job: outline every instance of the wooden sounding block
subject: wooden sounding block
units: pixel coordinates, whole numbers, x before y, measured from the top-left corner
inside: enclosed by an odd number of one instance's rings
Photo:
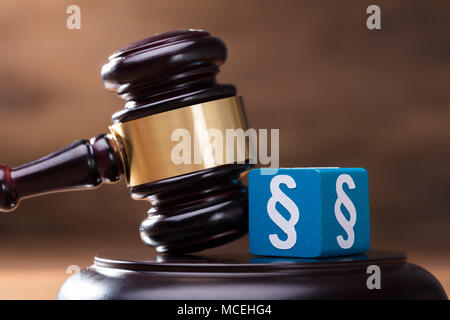
[[[360,168],[281,168],[273,175],[273,169],[255,169],[250,171],[249,178],[249,226],[250,248],[251,253],[258,255],[295,257],[328,257],[362,253],[368,250],[370,246],[370,230],[368,180],[367,170]]]
[[[438,280],[424,269],[407,261],[407,257],[402,254],[380,251],[370,251],[364,254],[341,257],[317,259],[255,257],[243,252],[233,252],[233,254],[219,254],[213,249],[207,255],[173,256],[162,256],[152,257],[147,251],[115,252],[96,255],[92,266],[85,268],[71,276],[64,284],[58,294],[57,299],[107,299],[194,300],[198,299],[215,300],[285,300],[310,299],[447,299],[446,294]],[[373,264],[380,268],[381,280],[380,289],[368,287],[367,282],[371,275],[368,271]]]

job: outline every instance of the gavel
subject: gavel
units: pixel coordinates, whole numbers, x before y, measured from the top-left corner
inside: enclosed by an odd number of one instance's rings
[[[194,138],[208,134],[207,130],[213,128],[224,135],[227,129],[244,130],[248,127],[242,100],[236,93],[235,85],[217,83],[216,76],[227,55],[226,45],[219,39],[202,30],[186,30],[158,34],[131,44],[113,53],[102,68],[101,75],[105,88],[116,93],[126,101],[124,108],[113,114],[109,133],[99,135],[89,140],[80,140],[56,152],[38,160],[12,169],[0,164],[0,211],[6,212],[14,210],[22,199],[48,193],[81,189],[93,189],[104,183],[115,183],[124,175],[133,199],[147,200],[152,204],[147,217],[140,225],[140,235],[145,244],[156,248],[159,253],[181,253],[194,252],[224,244],[246,234],[248,227],[248,213],[247,190],[241,179],[244,173],[251,168],[247,142],[243,161],[216,159],[217,154],[210,152],[210,142],[204,141],[198,145],[204,161],[175,163],[171,158],[173,154],[173,132],[178,129],[186,130]]]

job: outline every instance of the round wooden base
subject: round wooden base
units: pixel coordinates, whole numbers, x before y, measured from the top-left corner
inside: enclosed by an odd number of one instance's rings
[[[218,256],[160,256],[148,259],[149,251],[142,251],[133,253],[98,255],[93,265],[73,275],[64,283],[57,297],[59,299],[165,299],[169,300],[216,299],[235,300],[248,299],[257,300],[272,299],[276,300],[283,299],[447,299],[446,293],[437,279],[423,268],[407,262],[406,255],[379,251],[371,251],[365,254],[343,257],[320,259],[309,259],[258,257],[248,255]],[[379,274],[374,274],[373,268],[367,268],[372,265],[379,266]],[[379,283],[375,280],[379,276]],[[380,289],[374,288],[378,284]]]

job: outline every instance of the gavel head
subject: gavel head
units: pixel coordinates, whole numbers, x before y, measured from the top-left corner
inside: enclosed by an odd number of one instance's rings
[[[102,78],[106,88],[116,92],[127,101],[124,108],[113,115],[113,122],[108,135],[102,134],[90,140],[80,140],[48,156],[28,164],[12,169],[0,163],[0,212],[12,211],[17,207],[21,199],[53,192],[95,187],[101,184],[118,181],[124,173],[133,198],[150,201],[152,206],[140,229],[143,241],[161,252],[192,252],[219,245],[232,240],[247,232],[247,191],[238,178],[250,167],[249,142],[245,139],[247,123],[241,99],[237,97],[235,86],[216,83],[215,77],[226,57],[226,48],[222,41],[203,31],[186,30],[157,35],[132,44],[114,53],[102,70]]]
[[[233,85],[217,83],[216,76],[228,53],[223,42],[204,31],[187,30],[160,34],[134,43],[112,54],[102,69],[102,80],[107,89],[115,92],[126,101],[124,108],[114,114],[110,137],[121,160],[121,169],[125,174],[133,198],[151,201],[148,217],[141,224],[140,233],[144,242],[162,252],[192,252],[223,244],[244,235],[247,231],[248,204],[246,187],[239,180],[242,174],[249,169],[248,144],[242,134],[248,127],[241,98],[236,96],[236,89]]]

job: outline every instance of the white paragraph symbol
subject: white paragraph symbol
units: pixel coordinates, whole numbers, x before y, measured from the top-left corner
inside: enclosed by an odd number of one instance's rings
[[[350,189],[355,189],[355,184],[353,180],[350,175],[346,174],[341,174],[338,178],[336,182],[336,188],[337,198],[334,209],[336,218],[339,223],[348,235],[346,241],[341,235],[337,236],[337,241],[340,247],[344,249],[348,249],[352,247],[354,243],[355,234],[353,229],[356,222],[356,210],[354,204],[343,190],[343,184],[347,184]],[[344,205],[348,212],[350,216],[350,220],[347,220],[341,210],[341,205]]]
[[[298,208],[294,202],[280,190],[280,184],[285,184],[290,189],[296,188],[296,184],[293,178],[287,175],[277,175],[271,180],[270,189],[272,196],[269,200],[267,205],[267,209],[269,216],[277,226],[281,228],[287,235],[287,240],[280,240],[277,234],[270,234],[269,239],[273,246],[278,249],[290,249],[295,245],[297,238],[295,227],[299,219],[299,212]],[[275,207],[278,201],[282,206],[286,208],[290,215],[290,219],[286,220],[278,211]]]

